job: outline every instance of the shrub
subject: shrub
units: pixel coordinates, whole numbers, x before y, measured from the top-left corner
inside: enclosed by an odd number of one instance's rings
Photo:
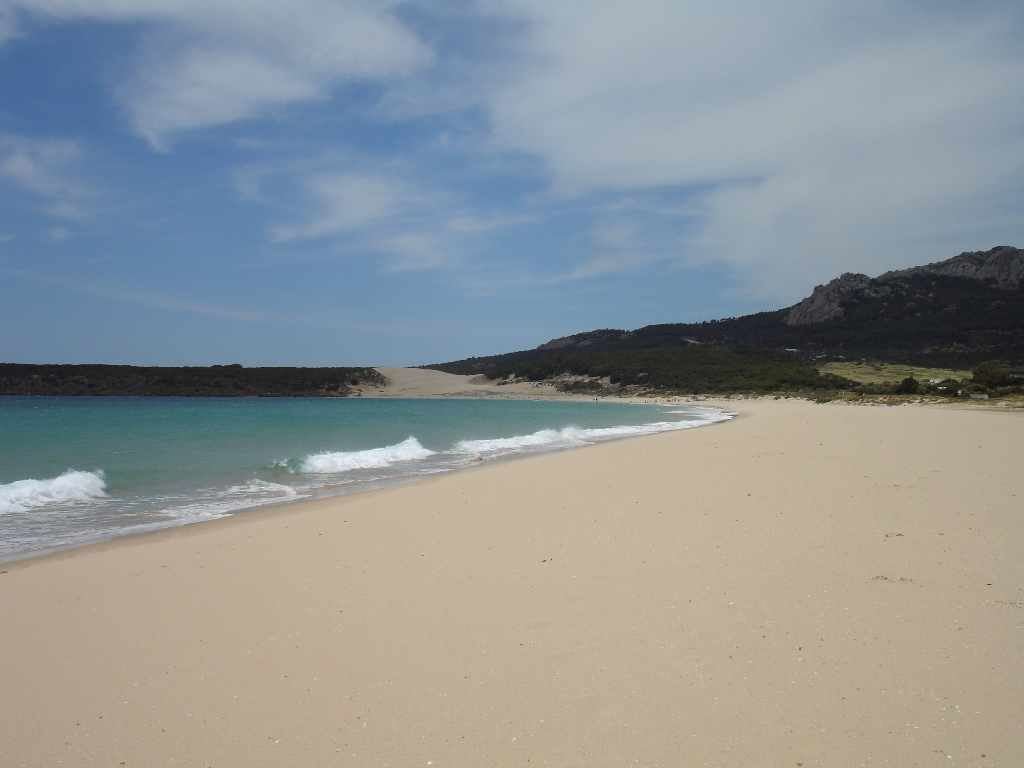
[[[973,382],[985,387],[992,387],[1005,386],[1012,383],[1009,366],[1003,363],[996,361],[987,361],[978,365],[973,372]]]
[[[921,389],[920,383],[914,377],[905,377],[895,389],[896,394],[911,394],[911,395],[920,393]]]

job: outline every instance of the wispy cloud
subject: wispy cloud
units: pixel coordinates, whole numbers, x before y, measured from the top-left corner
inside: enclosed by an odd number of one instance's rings
[[[77,175],[75,170],[82,153],[77,142],[57,139],[42,139],[0,134],[0,178],[43,201],[43,211],[50,217],[72,221],[80,220],[86,217],[94,193]]]
[[[640,222],[621,216],[600,219],[593,225],[589,234],[587,246],[588,254],[583,260],[566,271],[538,278],[539,283],[555,284],[600,278],[638,270],[672,259],[675,255],[672,250],[668,249],[660,232],[651,225],[650,214],[645,214]]]
[[[234,173],[234,183],[240,198],[278,212],[288,207],[293,213],[268,229],[269,241],[279,247],[323,244],[342,254],[379,256],[386,272],[426,271],[455,266],[496,231],[532,223],[537,215],[527,211],[507,210],[498,212],[482,210],[467,204],[456,191],[432,181],[428,173],[416,170],[416,162],[380,163],[369,157],[347,154],[341,158],[327,157],[313,164],[326,170],[309,171],[309,162],[285,163],[279,166],[245,166]]]
[[[225,319],[247,321],[260,321],[268,319],[264,312],[247,309],[243,309],[197,301],[188,298],[121,286],[115,286],[92,283],[86,283],[77,289],[91,294],[118,301],[135,304],[148,308]]]
[[[963,248],[1024,239],[1024,221],[1004,201],[1024,196],[1023,100],[1024,60],[1017,33],[1024,23],[1020,3],[987,3],[974,6],[860,3],[854,20],[846,3],[791,4],[766,13],[758,3],[666,2],[659,0],[579,5],[538,0],[504,0],[487,6],[522,23],[522,41],[505,75],[479,94],[493,126],[495,145],[544,159],[556,191],[569,197],[604,192],[690,191],[693,236],[675,245],[681,259],[729,264],[757,293],[788,297],[842,269],[872,270],[939,257]]]
[[[451,243],[431,233],[419,232],[411,232],[384,238],[375,243],[376,249],[390,257],[388,268],[394,272],[410,272],[432,270],[451,265],[453,258]]]
[[[0,11],[0,41],[5,28],[12,35],[15,11],[31,15],[36,21],[148,24],[148,31],[130,75],[116,84],[117,95],[135,131],[156,148],[165,148],[170,140],[185,132],[259,116],[286,105],[328,98],[338,85],[400,77],[430,64],[432,51],[401,21],[392,2],[370,3],[359,0],[294,0],[285,4],[274,0],[204,0],[96,0],[9,0]]]
[[[1021,3],[858,3],[855,15],[841,0],[786,4],[768,13],[753,0],[723,6],[710,0],[561,3],[544,0],[493,0],[457,4],[353,0],[92,0],[0,0],[0,38],[29,34],[42,23],[123,24],[137,31],[137,57],[115,77],[114,94],[133,130],[159,149],[201,129],[263,119],[274,125],[246,125],[220,145],[253,164],[236,172],[233,185],[267,234],[266,252],[378,257],[385,273],[467,266],[477,259],[527,285],[539,280],[566,283],[652,269],[667,262],[724,265],[761,298],[790,299],[840,270],[869,271],[931,259],[962,249],[1023,240],[1024,154],[1024,55],[1018,42],[1024,14]],[[39,200],[54,226],[68,227],[89,211],[88,188],[74,177],[80,151],[75,143],[0,136],[0,179]],[[296,132],[282,115],[299,104],[313,121]],[[530,237],[561,206],[574,209],[540,237]]]
[[[362,229],[384,220],[393,220],[421,203],[423,198],[415,189],[400,179],[377,175],[350,173],[315,174],[303,179],[302,186],[310,201],[310,214],[302,221],[296,224],[280,225],[271,228],[271,238],[278,242],[324,238]]]
[[[74,292],[153,309],[224,319],[247,321],[258,321],[268,319],[268,315],[263,312],[236,308],[214,303],[200,301],[161,292],[93,279],[51,274],[25,269],[7,269],[2,272],[38,283],[57,287]]]
[[[0,45],[17,35],[17,27],[13,8],[5,6],[0,6]]]
[[[533,213],[523,213],[511,212],[503,214],[478,214],[462,212],[457,212],[447,221],[447,228],[454,233],[465,234],[479,234],[521,225],[528,224],[537,220],[537,215]]]
[[[333,243],[341,252],[377,254],[382,258],[386,270],[392,272],[428,271],[449,266],[459,259],[461,234],[445,226],[446,198],[441,193],[428,194],[414,181],[396,173],[389,175],[367,172],[341,172],[327,174],[317,173],[301,177],[300,184],[307,201],[303,207],[309,211],[305,218],[295,223],[273,226],[270,231],[272,241],[279,244],[316,240]]]

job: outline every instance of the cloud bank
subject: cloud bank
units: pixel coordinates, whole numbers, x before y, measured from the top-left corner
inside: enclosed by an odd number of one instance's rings
[[[558,193],[570,196],[689,189],[697,215],[694,234],[678,247],[679,256],[692,262],[723,261],[732,265],[757,292],[786,299],[805,289],[808,279],[823,279],[848,268],[869,271],[951,255],[959,249],[1024,238],[1019,206],[1024,149],[1024,57],[1018,42],[1023,13],[1012,4],[977,4],[962,12],[944,12],[938,4],[795,2],[767,9],[761,4],[645,0],[580,4],[509,0],[490,7],[523,23],[518,58],[505,80],[480,95],[491,117],[496,145],[544,159]]]
[[[268,211],[270,240],[278,249],[325,240],[388,256],[392,270],[433,269],[465,263],[452,254],[485,250],[496,229],[527,221],[543,227],[545,203],[591,208],[575,237],[583,253],[574,265],[562,261],[537,278],[564,282],[590,280],[675,265],[726,264],[743,290],[780,303],[801,296],[813,283],[847,270],[872,272],[949,256],[960,250],[1024,241],[1024,176],[1024,49],[1024,8],[1017,2],[952,3],[798,0],[771,9],[750,0],[724,5],[706,0],[596,0],[567,4],[548,0],[481,0],[469,3],[307,0],[0,0],[0,43],[43,24],[85,22],[131,25],[138,30],[135,65],[113,89],[133,131],[159,150],[170,150],[179,137],[243,120],[270,119],[300,104],[320,108],[344,130],[350,114],[422,137],[429,131],[452,165],[475,170],[471,185],[442,165],[412,175],[367,171],[379,157],[312,172],[277,190],[239,176],[241,196]],[[62,180],[73,145],[0,142],[0,175],[48,202],[52,215],[72,218],[82,203]],[[372,85],[366,101],[344,99],[347,84]],[[295,146],[308,155],[332,151],[321,135],[309,147]],[[532,178],[532,199],[505,191]],[[399,164],[414,150],[396,144],[390,159]],[[303,202],[298,210],[282,202],[290,194]]]
[[[285,3],[274,0],[10,0],[0,7],[0,40],[14,33],[15,11],[37,23],[83,21],[142,25],[144,41],[130,76],[119,84],[118,97],[135,130],[156,148],[165,148],[172,139],[185,132],[260,116],[289,105],[325,99],[341,84],[401,76],[429,64],[432,53],[395,14],[395,3],[366,0],[295,0]]]

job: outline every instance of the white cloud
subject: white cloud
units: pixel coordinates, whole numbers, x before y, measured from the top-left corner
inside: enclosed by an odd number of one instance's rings
[[[268,205],[279,204],[283,191],[298,184],[301,215],[294,221],[273,226],[268,233],[272,242],[283,245],[312,241],[322,242],[340,255],[374,254],[383,258],[385,268],[390,272],[423,271],[449,266],[457,257],[461,233],[449,229],[446,214],[447,197],[437,192],[427,195],[415,181],[398,172],[344,171],[310,173],[294,169],[246,168],[236,173],[236,186],[243,199]]]
[[[419,194],[403,181],[388,177],[354,173],[315,174],[304,180],[303,184],[311,202],[309,215],[301,223],[275,226],[271,232],[272,239],[279,242],[330,237],[362,229],[374,224],[394,219],[404,213],[420,199]]]
[[[426,271],[448,266],[453,258],[450,243],[432,234],[424,232],[409,232],[382,239],[376,243],[376,249],[392,258],[388,268],[394,272]]]
[[[671,258],[662,235],[649,215],[643,215],[636,218],[630,218],[609,214],[607,218],[601,219],[590,229],[588,247],[589,255],[579,264],[567,271],[548,278],[541,282],[558,283],[599,278],[644,268]]]
[[[17,35],[17,28],[13,9],[5,6],[0,6],[0,45]]]
[[[567,273],[551,278],[550,282],[561,282],[590,279],[627,272],[639,267],[648,265],[653,261],[649,254],[626,251],[614,251],[594,254]]]
[[[182,132],[264,115],[275,108],[327,97],[341,83],[401,77],[430,64],[432,53],[396,16],[395,3],[364,0],[295,0],[285,3],[274,0],[13,0],[10,7],[44,21],[146,24],[139,59],[118,87],[118,95],[135,130],[157,149]],[[10,11],[0,18],[0,33],[5,17],[14,28]]]
[[[530,223],[536,220],[536,215],[528,213],[487,214],[478,214],[462,212],[453,215],[447,222],[447,228],[454,233],[469,235],[489,232]]]
[[[270,241],[280,246],[314,243],[342,256],[374,256],[379,258],[387,272],[420,272],[460,266],[473,254],[487,249],[489,239],[500,231],[535,222],[536,212],[511,206],[500,212],[473,204],[449,184],[440,183],[418,164],[424,159],[409,156],[398,162],[390,162],[350,153],[332,156],[299,159],[276,166],[249,165],[235,170],[234,185],[241,199],[277,210],[288,208],[294,211],[293,216],[272,226],[268,232]]]
[[[871,271],[952,255],[962,249],[1024,239],[1024,220],[1011,202],[1023,194],[1024,54],[1013,33],[1024,21],[1019,4],[974,6],[959,16],[928,4],[793,2],[765,11],[763,4],[640,0],[630,3],[597,0],[585,6],[541,0],[507,0],[490,6],[525,23],[518,57],[481,97],[491,117],[496,146],[543,158],[559,194],[690,189],[693,232],[679,257],[732,264],[757,293],[791,299],[815,282],[847,269]],[[599,253],[591,271],[616,261]]]
[[[51,217],[66,220],[80,220],[86,216],[89,201],[92,196],[91,190],[75,175],[74,170],[81,153],[77,143],[65,140],[34,139],[18,136],[0,134],[0,181],[4,180],[42,200],[44,204],[44,212]]]

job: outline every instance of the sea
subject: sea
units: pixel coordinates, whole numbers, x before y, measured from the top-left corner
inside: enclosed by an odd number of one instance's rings
[[[731,414],[710,408],[583,401],[494,400],[474,399],[37,397],[0,397],[0,562],[121,536],[222,518],[262,506],[351,493],[396,484],[526,454],[574,448],[611,440],[708,425],[731,418]]]

